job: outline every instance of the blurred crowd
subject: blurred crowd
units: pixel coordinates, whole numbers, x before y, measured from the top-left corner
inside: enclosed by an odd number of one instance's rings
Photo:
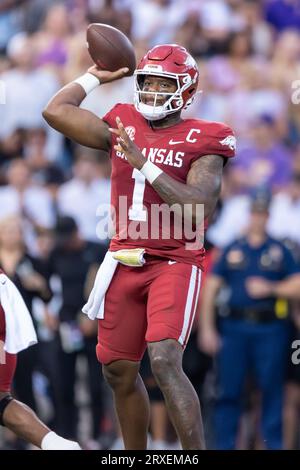
[[[211,265],[217,253],[244,233],[250,221],[252,196],[259,187],[271,194],[267,229],[270,236],[284,241],[299,266],[300,219],[300,0],[134,0],[2,0],[0,7],[0,265],[19,287],[33,315],[40,340],[39,344],[20,354],[15,383],[15,394],[39,413],[63,436],[81,441],[86,448],[95,449],[117,446],[118,428],[114,418],[112,402],[95,357],[96,326],[79,314],[108,244],[108,235],[96,229],[99,219],[99,206],[110,203],[110,162],[106,154],[78,146],[46,125],[41,113],[48,100],[64,85],[84,73],[92,64],[86,45],[86,28],[91,22],[107,23],[123,31],[133,41],[138,61],[150,47],[160,43],[177,43],[186,47],[198,62],[200,73],[200,89],[194,102],[184,114],[189,117],[225,122],[234,129],[238,143],[236,160],[225,166],[221,200],[207,233],[208,259]],[[185,368],[202,400],[208,446],[214,447],[214,422],[212,418],[217,394],[214,353],[205,347],[195,324],[190,343],[185,354]],[[151,438],[154,448],[177,448],[161,397],[156,387],[146,359],[142,372],[152,400]],[[102,117],[115,103],[133,101],[133,81],[130,77],[96,88],[81,105]],[[283,407],[285,448],[299,448],[300,376],[298,371],[286,376],[286,403]],[[245,409],[239,433],[238,448],[264,448],[258,429],[259,404],[254,385],[244,392]],[[19,448],[24,445],[9,434],[2,432],[2,448]],[[300,336],[299,312],[289,316],[292,330],[291,340]],[[287,370],[292,352],[290,341],[286,350]],[[296,312],[299,306],[292,305],[290,309]]]

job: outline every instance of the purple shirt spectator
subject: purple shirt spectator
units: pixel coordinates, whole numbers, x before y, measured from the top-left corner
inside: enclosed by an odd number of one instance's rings
[[[54,40],[49,46],[47,49],[46,49],[38,56],[37,61],[37,65],[40,66],[51,63],[54,64],[59,65],[63,65],[66,63],[67,59],[67,50],[65,45],[63,41],[58,40]]]
[[[281,31],[287,28],[295,28],[300,30],[300,4],[299,0],[270,0],[266,2],[265,9],[265,14],[266,20],[270,23],[279,31]]]
[[[289,183],[291,179],[292,169],[292,155],[288,148],[277,138],[277,130],[276,123],[272,116],[266,115],[262,115],[253,120],[250,136],[252,141],[245,143],[238,152],[236,161],[233,167],[234,174],[242,189],[245,189],[264,185],[276,190]]]
[[[292,161],[291,154],[287,148],[282,144],[278,142],[274,142],[272,146],[266,149],[261,149],[252,144],[238,152],[236,161],[235,168],[242,171],[245,175],[250,186],[256,186],[264,184],[274,189],[277,189],[289,183],[291,179],[292,169]]]

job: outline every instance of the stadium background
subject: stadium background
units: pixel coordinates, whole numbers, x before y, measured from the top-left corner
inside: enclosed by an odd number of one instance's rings
[[[63,219],[57,226],[57,217],[68,215],[75,218],[81,237],[102,254],[108,241],[99,239],[95,232],[98,220],[96,213],[99,204],[109,202],[109,161],[105,154],[78,147],[48,127],[42,117],[41,112],[48,101],[60,87],[82,74],[92,64],[86,48],[85,33],[87,25],[92,22],[106,23],[121,29],[134,43],[138,60],[154,44],[175,42],[186,47],[199,62],[201,91],[185,116],[225,122],[234,128],[238,143],[236,161],[226,166],[221,199],[214,221],[207,234],[208,245],[220,249],[235,238],[247,225],[251,195],[256,188],[266,188],[272,192],[269,232],[274,236],[285,240],[297,258],[300,238],[300,0],[192,0],[188,3],[183,0],[69,0],[62,2],[47,0],[3,0],[0,4],[0,257],[11,244],[22,248],[32,262],[21,263],[16,274],[20,280],[30,272],[38,270],[35,260],[46,264],[54,244],[73,229],[69,219]],[[16,394],[29,400],[44,420],[71,437],[78,437],[85,448],[96,449],[116,445],[118,433],[113,414],[110,394],[101,378],[100,369],[90,366],[88,348],[93,351],[94,330],[76,315],[72,320],[72,327],[65,331],[61,311],[64,295],[59,286],[59,271],[49,279],[45,270],[42,274],[50,282],[54,296],[50,304],[45,305],[40,295],[32,296],[32,308],[41,343],[39,354],[24,359],[29,368],[17,371]],[[186,354],[186,370],[192,377],[202,401],[208,442],[212,446],[214,430],[211,419],[215,396],[214,377],[214,361],[199,351],[195,324],[191,347]],[[133,91],[132,77],[99,88],[92,92],[82,105],[101,116],[117,102],[132,102]],[[285,409],[285,447],[299,449],[299,422],[300,390],[298,381],[287,377]],[[259,414],[259,401],[252,387],[244,396],[245,406],[239,440],[239,448],[258,448],[262,446],[256,422]],[[75,383],[74,407],[66,416],[72,416],[71,428],[61,421],[62,414],[58,410],[67,406],[73,395],[65,396],[61,377],[67,374],[69,364],[61,362],[62,370],[57,367],[63,336],[65,353],[77,358],[76,376],[68,378]],[[166,423],[163,404],[154,390],[152,394],[156,441],[166,440],[176,448],[172,431]],[[23,448],[24,444],[2,429],[0,433],[0,448]],[[291,320],[297,336],[300,328],[299,313],[295,305]],[[144,370],[146,385],[153,388],[152,378],[145,364]],[[89,277],[97,261],[93,254],[90,259]],[[92,403],[90,389],[99,397]],[[87,369],[95,379],[89,381]],[[85,338],[92,340],[87,348]],[[30,391],[32,373],[33,395]]]

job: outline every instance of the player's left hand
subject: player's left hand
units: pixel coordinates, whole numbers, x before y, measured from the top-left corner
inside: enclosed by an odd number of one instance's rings
[[[255,298],[261,298],[268,297],[273,295],[273,286],[274,288],[273,282],[269,281],[264,278],[260,277],[249,277],[246,281],[246,289],[250,297]]]
[[[116,120],[117,125],[117,129],[109,128],[109,131],[117,136],[117,145],[114,146],[114,150],[124,153],[127,159],[131,166],[140,170],[146,162],[146,160],[142,153],[135,143],[130,139],[119,117],[117,117]]]

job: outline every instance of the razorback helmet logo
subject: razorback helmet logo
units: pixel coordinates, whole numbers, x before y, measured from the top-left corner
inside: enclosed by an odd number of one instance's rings
[[[134,103],[136,108],[146,119],[153,120],[161,119],[168,115],[186,107],[192,102],[197,89],[199,73],[196,62],[184,47],[173,44],[156,46],[145,55],[138,65],[134,75],[135,81],[135,88]],[[143,81],[147,75],[158,76],[173,79],[177,86],[177,90],[173,93],[153,92],[143,91]],[[142,100],[145,93],[154,93],[154,106],[146,105]],[[164,104],[160,106],[156,106],[157,95],[165,95],[166,100]]]

